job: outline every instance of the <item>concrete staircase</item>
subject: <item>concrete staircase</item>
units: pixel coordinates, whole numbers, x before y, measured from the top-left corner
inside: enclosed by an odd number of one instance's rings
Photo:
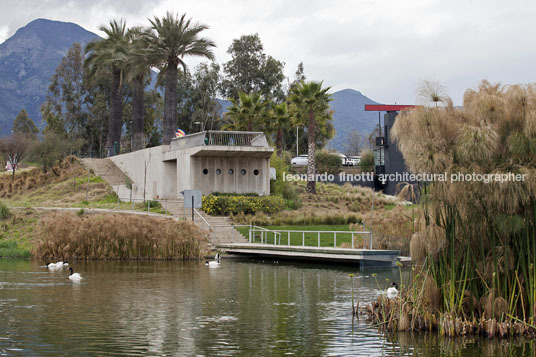
[[[212,245],[214,247],[221,243],[246,243],[247,239],[232,226],[232,222],[229,217],[217,216],[211,216],[198,209],[199,214],[204,218],[200,218],[198,214],[194,214],[194,223],[200,228],[209,231],[209,238]],[[191,220],[191,209],[185,209],[182,200],[181,202],[175,201],[173,202],[166,202],[165,205],[166,209],[175,216],[179,217],[183,217],[188,220]]]
[[[195,222],[200,228],[207,229],[208,227],[205,221],[210,225],[209,236],[211,243],[214,247],[223,243],[246,243],[247,239],[232,226],[232,222],[229,217],[215,216],[211,216],[199,210],[198,211],[204,220],[199,217],[199,215],[195,215]]]

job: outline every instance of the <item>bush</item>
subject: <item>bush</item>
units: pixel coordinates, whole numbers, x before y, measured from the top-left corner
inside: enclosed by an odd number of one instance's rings
[[[281,197],[273,196],[242,196],[236,195],[232,196],[224,195],[212,195],[203,196],[202,203],[202,207],[203,211],[210,215],[222,215],[237,214],[241,213],[246,214],[254,214],[258,212],[273,213],[283,210],[285,206],[285,202]]]
[[[342,159],[338,155],[324,150],[317,152],[316,156],[317,172],[320,174],[326,172],[329,174],[339,174],[342,170]]]
[[[150,208],[160,208],[161,206],[159,202],[154,200],[150,200],[149,202],[148,200],[148,204]]]
[[[9,217],[10,212],[8,207],[2,202],[0,202],[0,219],[3,220],[4,220]]]
[[[369,151],[362,153],[360,163],[359,161],[359,166],[362,172],[373,172],[374,170],[374,155],[372,151]]]

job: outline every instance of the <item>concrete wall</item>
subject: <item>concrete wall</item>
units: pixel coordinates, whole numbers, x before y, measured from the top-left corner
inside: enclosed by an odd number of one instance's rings
[[[144,187],[146,199],[153,199],[157,197],[164,198],[162,190],[163,188],[162,182],[171,178],[165,174],[170,172],[164,171],[164,167],[162,160],[164,154],[168,147],[167,145],[162,145],[157,147],[141,150],[135,152],[109,157],[116,165],[120,169],[133,181],[133,198],[140,199],[144,199]],[[145,166],[148,168],[145,175]]]
[[[200,146],[174,149],[170,151],[170,146],[165,145],[116,156],[110,158],[133,182],[133,198],[138,199],[144,198],[144,187],[146,199],[177,199],[183,190],[192,189],[200,189],[204,195],[214,192],[241,193],[256,193],[267,196],[270,192],[269,177],[269,158],[274,150],[269,147],[236,147],[214,146]],[[215,174],[218,169],[221,175]],[[233,175],[229,173],[232,168]],[[241,174],[244,169],[245,175]]]
[[[269,194],[269,158],[241,157],[235,157],[193,156],[191,164],[191,181],[194,189],[200,189],[203,193],[222,192],[249,193]]]

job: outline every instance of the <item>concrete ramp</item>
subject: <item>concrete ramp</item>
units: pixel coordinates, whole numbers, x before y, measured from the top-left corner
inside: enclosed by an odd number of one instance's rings
[[[100,177],[108,183],[112,187],[113,191],[117,193],[120,198],[128,198],[130,195],[130,190],[126,186],[127,179],[129,179],[127,175],[123,171],[118,168],[114,162],[107,158],[101,159],[95,159],[87,158],[81,160],[84,166],[93,171],[95,175]]]

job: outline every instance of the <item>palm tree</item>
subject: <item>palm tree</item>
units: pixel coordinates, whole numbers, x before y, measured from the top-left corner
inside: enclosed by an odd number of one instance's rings
[[[290,128],[290,118],[288,110],[287,102],[282,102],[282,103],[274,105],[271,115],[272,124],[275,128],[276,134],[276,144],[277,154],[280,158],[282,156],[283,146],[283,130]]]
[[[249,95],[240,91],[238,100],[230,99],[232,105],[229,109],[226,115],[231,121],[231,124],[226,126],[225,129],[240,130],[245,130],[249,131],[258,130],[262,128],[267,115],[267,102],[263,101],[259,92],[253,93]]]
[[[330,94],[327,94],[331,87],[322,88],[322,82],[302,82],[292,88],[290,98],[291,102],[295,107],[294,117],[296,124],[306,125],[308,134],[308,160],[307,173],[308,177],[315,177],[316,171],[316,126],[324,121],[331,121],[331,113],[329,109]],[[307,183],[306,191],[310,193],[316,194],[316,181],[310,179]]]
[[[98,72],[107,71],[111,72],[110,111],[108,126],[108,132],[106,146],[108,150],[108,155],[110,156],[118,153],[115,146],[120,143],[121,135],[123,104],[122,91],[124,72],[128,56],[128,39],[126,25],[123,20],[111,20],[108,27],[102,25],[99,29],[106,34],[106,38],[88,43],[85,49],[87,55],[84,65],[90,78],[95,78]]]
[[[169,144],[174,134],[174,128],[177,118],[177,92],[178,70],[179,65],[186,69],[184,58],[188,56],[198,56],[207,58],[212,60],[214,56],[211,48],[216,46],[210,39],[198,36],[203,31],[209,28],[205,25],[191,22],[191,19],[186,19],[186,13],[179,17],[169,12],[162,18],[155,17],[150,21],[152,30],[149,34],[149,44],[148,51],[153,64],[165,70],[164,124],[163,133],[163,144]]]
[[[146,79],[150,77],[150,64],[147,51],[147,47],[148,43],[146,33],[142,28],[135,27],[128,30],[129,44],[127,67],[127,77],[133,88],[132,109],[132,119],[131,150],[136,151],[144,148],[144,103],[145,85]]]

